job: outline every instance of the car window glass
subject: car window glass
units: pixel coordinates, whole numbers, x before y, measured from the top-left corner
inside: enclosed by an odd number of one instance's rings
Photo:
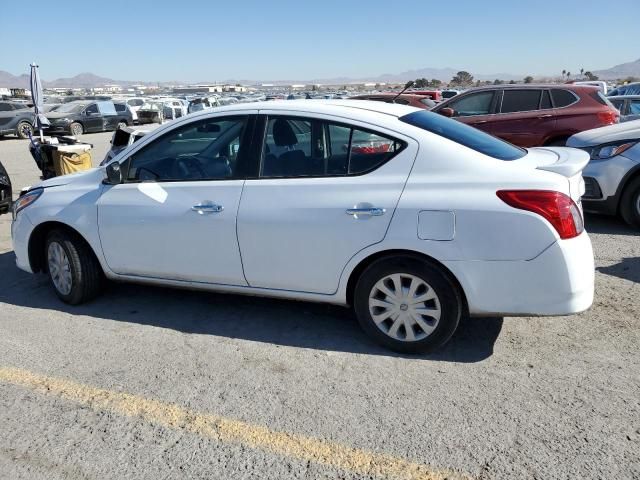
[[[163,135],[132,156],[130,160],[127,177],[128,181],[176,181],[238,178],[241,174],[239,164],[241,139],[247,123],[247,116],[200,120],[172,130]]]
[[[404,148],[405,144],[397,140],[375,133],[341,124],[321,120],[282,116],[270,118],[268,122],[261,167],[261,177],[288,177],[331,176],[366,173],[380,166]]]
[[[86,108],[85,113],[90,114],[99,113],[98,110],[98,106],[95,104],[91,104]]]
[[[481,92],[465,96],[452,102],[448,106],[454,109],[454,116],[464,116],[485,115],[490,113],[492,100],[494,93],[493,91],[489,91],[485,92]]]
[[[533,111],[538,109],[540,101],[541,90],[531,89],[515,90],[505,89],[503,93],[503,98],[502,102],[501,113],[509,113]]]
[[[540,109],[551,109],[552,107],[551,101],[550,94],[548,90],[544,90],[542,96],[541,102],[540,105]]]
[[[640,115],[640,100],[631,100],[629,104],[628,114],[633,115]]]
[[[139,99],[131,99],[127,101],[128,104],[135,107],[136,106],[142,106],[143,102],[144,104],[143,100]]]
[[[572,104],[576,102],[577,100],[575,96],[572,92],[566,90],[560,89],[552,89],[551,93],[554,105],[557,108],[565,107]]]
[[[10,104],[6,103],[0,103],[0,111],[9,111],[13,110]]]
[[[624,103],[624,100],[616,99],[611,99],[610,101],[613,106],[618,110],[621,111]]]
[[[126,105],[124,104],[114,104],[117,112],[126,112]]]

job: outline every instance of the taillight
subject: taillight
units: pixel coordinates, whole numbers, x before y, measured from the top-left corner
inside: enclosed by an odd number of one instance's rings
[[[580,210],[573,200],[568,196],[562,193],[553,191],[533,190],[503,190],[497,192],[497,196],[506,203],[515,208],[529,211],[540,215],[550,222],[558,233],[561,239],[568,239],[576,237],[582,233],[584,229],[583,219]]]
[[[617,110],[613,110],[607,109],[609,110],[602,111],[597,113],[598,120],[602,123],[606,125],[618,123],[619,119],[619,113]]]

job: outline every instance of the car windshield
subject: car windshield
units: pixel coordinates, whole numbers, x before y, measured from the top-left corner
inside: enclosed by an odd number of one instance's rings
[[[519,159],[526,155],[527,151],[460,122],[435,113],[424,111],[417,111],[399,118],[401,121],[441,136],[479,152],[497,159],[508,161]]]
[[[86,105],[84,104],[74,104],[68,103],[70,104],[65,104],[58,107],[56,111],[62,113],[78,113],[82,111]]]

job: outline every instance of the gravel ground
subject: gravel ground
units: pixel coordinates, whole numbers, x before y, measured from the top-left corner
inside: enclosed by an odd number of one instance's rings
[[[10,239],[10,216],[3,215],[0,224],[0,479],[328,478],[373,478],[369,466],[354,466],[334,453],[305,455],[291,446],[302,437],[428,466],[434,473],[449,469],[467,477],[494,479],[535,478],[640,479],[640,235],[617,220],[591,216],[586,219],[596,254],[596,298],[591,310],[578,316],[549,318],[499,318],[466,320],[445,350],[427,357],[400,356],[376,347],[362,334],[350,312],[338,307],[127,285],[111,285],[105,295],[87,305],[71,307],[58,302],[43,276],[30,276],[16,269]],[[142,409],[145,399],[251,426],[239,437],[208,435],[194,427],[196,415],[174,425],[159,414]],[[0,158],[17,188],[36,182],[38,173],[23,140],[0,139]],[[83,139],[95,144],[94,156],[99,162],[108,148],[109,134],[84,135]],[[125,394],[134,407],[115,406],[99,398]],[[21,369],[38,377],[8,382],[9,369]],[[286,432],[280,450],[269,443],[275,438],[270,432]],[[46,382],[49,377],[75,383],[54,388]]]

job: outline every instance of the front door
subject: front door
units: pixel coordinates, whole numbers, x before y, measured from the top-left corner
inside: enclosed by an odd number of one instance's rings
[[[247,116],[217,116],[179,126],[144,145],[121,164],[126,179],[123,184],[105,187],[98,204],[98,223],[102,247],[108,266],[118,274],[197,282],[236,285],[247,285],[244,278],[236,234],[236,218],[244,182],[244,144],[249,122]]]
[[[87,106],[84,112],[83,126],[85,132],[96,132],[103,131],[103,117],[98,108],[98,104],[94,103]]]
[[[371,130],[362,125],[345,123],[321,116],[307,117],[288,115],[275,112],[262,112],[269,117],[261,117],[265,141],[258,178],[246,180],[238,217],[238,236],[246,278],[250,286],[255,287],[330,294],[336,292],[343,268],[353,256],[363,249],[383,240],[417,152],[417,143],[396,133]]]
[[[464,94],[452,101],[446,106],[454,110],[454,118],[459,121],[467,124],[491,134],[491,123],[494,116],[496,97],[496,92],[493,90],[485,90],[468,94]]]

